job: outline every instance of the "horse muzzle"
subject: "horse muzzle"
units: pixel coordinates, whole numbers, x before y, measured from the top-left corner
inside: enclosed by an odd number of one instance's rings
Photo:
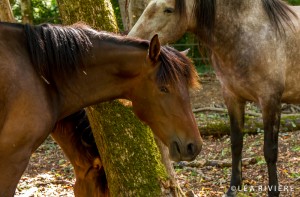
[[[183,144],[177,141],[174,141],[170,144],[169,149],[169,153],[171,160],[178,162],[179,161],[191,161],[195,159],[196,157],[200,152],[202,148],[202,143],[198,142],[199,143],[194,142],[185,144]]]

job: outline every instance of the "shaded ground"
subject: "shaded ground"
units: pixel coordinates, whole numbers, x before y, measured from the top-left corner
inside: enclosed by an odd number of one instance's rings
[[[46,140],[31,157],[30,163],[22,177],[18,185],[15,197],[16,196],[29,197],[57,197],[61,196],[66,197],[73,197],[73,185],[75,180],[73,172],[73,168],[69,161],[66,160],[59,146],[54,142],[50,136]]]
[[[231,170],[230,163],[231,158],[230,143],[229,137],[225,136],[218,138],[205,136],[203,150],[194,163],[183,162],[174,164],[178,180],[184,192],[193,191],[196,196],[205,196],[209,197],[216,196],[222,196],[229,186]],[[38,196],[55,197],[60,196],[65,197],[69,197],[73,196],[73,191],[74,177],[70,163],[65,159],[59,147],[49,137],[45,142],[33,155],[30,163],[18,186],[17,192],[15,196]],[[244,147],[243,156],[248,164],[243,167],[243,175],[245,187],[239,194],[239,196],[266,196],[267,192],[267,168],[263,156],[262,146],[263,140],[263,133],[256,135],[246,135],[244,138]],[[282,188],[281,196],[300,196],[300,171],[299,166],[300,158],[299,154],[300,148],[300,130],[292,133],[280,133],[279,148],[278,170],[279,178]],[[193,98],[194,107],[223,106],[219,84],[214,78],[208,77],[202,78],[203,87],[202,91]]]
[[[212,75],[206,75],[201,77],[201,89],[193,93],[191,96],[192,107],[195,108],[204,107],[208,107],[213,105],[222,106],[224,105],[223,102],[221,87],[219,81]]]
[[[212,137],[204,137],[204,148],[197,160],[194,164],[183,163],[177,164],[176,169],[180,184],[185,191],[192,190],[198,196],[221,196],[228,189],[231,171],[231,167],[227,167],[231,160],[230,142],[228,136],[217,139]],[[278,171],[280,183],[282,185],[282,189],[281,196],[287,197],[290,196],[300,196],[300,174],[299,163],[300,159],[299,155],[300,147],[299,141],[300,137],[300,131],[290,133],[284,133],[280,134],[279,143]],[[251,159],[252,163],[243,167],[243,181],[245,186],[240,193],[239,196],[267,196],[267,188],[263,188],[267,185],[267,168],[263,156],[262,145],[263,139],[263,135],[262,133],[250,136],[248,134],[244,139],[244,143],[243,158]],[[189,167],[192,166],[197,166],[207,162],[208,159],[212,164],[200,167]],[[216,164],[223,165],[224,166],[212,166]]]

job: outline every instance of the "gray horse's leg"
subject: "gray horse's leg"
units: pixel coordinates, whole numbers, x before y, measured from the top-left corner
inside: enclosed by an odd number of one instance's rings
[[[278,135],[280,124],[281,105],[280,100],[281,96],[275,95],[276,96],[271,96],[267,99],[261,101],[261,106],[263,115],[264,129],[264,153],[265,159],[267,163],[269,180],[269,189],[268,193],[270,197],[279,196],[278,179],[277,174],[277,169],[276,165],[278,154]]]
[[[231,178],[230,187],[227,192],[225,196],[236,196],[237,191],[242,185],[242,165],[241,161],[242,157],[243,139],[243,135],[242,131],[244,126],[244,117],[245,105],[245,101],[233,95],[231,95],[225,91],[224,92],[224,96],[225,102],[227,106],[229,115],[230,117],[231,135],[231,139],[232,161],[232,174]]]

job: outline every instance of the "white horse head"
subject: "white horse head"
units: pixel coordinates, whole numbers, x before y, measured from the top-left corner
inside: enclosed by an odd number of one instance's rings
[[[195,27],[195,21],[192,16],[193,8],[194,1],[190,0],[189,1],[183,0],[152,0],[148,5],[141,16],[128,35],[133,37],[137,37],[150,40],[154,34],[158,34],[161,42],[164,44],[178,40],[187,31],[192,31]]]

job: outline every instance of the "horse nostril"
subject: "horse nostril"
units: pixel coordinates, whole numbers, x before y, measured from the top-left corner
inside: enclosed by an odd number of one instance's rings
[[[194,155],[196,151],[196,147],[193,143],[189,143],[191,144],[188,144],[187,149],[187,153],[190,155]]]

